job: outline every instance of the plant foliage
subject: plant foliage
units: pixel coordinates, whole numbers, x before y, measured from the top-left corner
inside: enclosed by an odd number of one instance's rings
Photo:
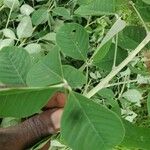
[[[149,91],[150,75],[149,71],[150,67],[149,63],[150,55],[149,51],[150,45],[150,4],[149,0],[63,0],[1,0],[0,3],[0,102],[0,117],[3,119],[2,126],[6,126],[10,125],[12,120],[10,117],[20,118],[29,117],[36,113],[40,113],[42,108],[56,91],[66,92],[67,101],[61,122],[61,139],[56,138],[61,144],[52,145],[52,149],[59,148],[66,148],[76,150],[111,150],[142,149],[149,150],[150,144],[149,132],[150,122],[149,118],[150,110],[150,96]]]

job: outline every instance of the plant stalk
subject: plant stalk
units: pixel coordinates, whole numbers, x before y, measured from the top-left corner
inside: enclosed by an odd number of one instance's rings
[[[128,57],[119,65],[112,70],[98,85],[88,92],[85,96],[89,98],[90,98],[94,95],[100,90],[105,87],[106,87],[106,86],[114,76],[118,74],[131,60],[132,62],[132,60],[145,46],[150,40],[150,32],[149,32],[142,42],[138,45],[136,49],[130,53]]]

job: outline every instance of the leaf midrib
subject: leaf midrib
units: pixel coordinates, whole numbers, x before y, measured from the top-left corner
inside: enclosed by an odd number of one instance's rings
[[[83,113],[87,119],[88,123],[92,126],[93,129],[96,134],[101,140],[105,149],[103,150],[106,150],[104,139],[98,134],[96,129],[93,124],[92,124],[85,111],[84,112],[84,108],[83,110],[82,107],[75,95],[72,93],[72,94],[74,97],[78,105]]]

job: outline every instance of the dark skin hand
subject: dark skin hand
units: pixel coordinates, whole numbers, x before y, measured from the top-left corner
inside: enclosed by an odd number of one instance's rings
[[[56,93],[47,104],[43,109],[44,111],[40,114],[34,116],[28,119],[16,126],[5,128],[0,128],[0,150],[24,150],[32,146],[37,142],[43,138],[49,136],[47,135],[53,134],[58,132],[60,128],[60,124],[61,118],[63,111],[63,106],[64,108],[66,98],[64,94],[62,93]],[[49,144],[48,144],[41,150],[47,150],[47,148]]]

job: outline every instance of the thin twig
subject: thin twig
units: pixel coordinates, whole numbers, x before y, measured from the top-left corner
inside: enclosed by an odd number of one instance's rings
[[[138,81],[136,80],[127,80],[129,81],[125,81],[111,84],[106,85],[105,88],[116,86],[124,84],[132,83],[136,83]]]

